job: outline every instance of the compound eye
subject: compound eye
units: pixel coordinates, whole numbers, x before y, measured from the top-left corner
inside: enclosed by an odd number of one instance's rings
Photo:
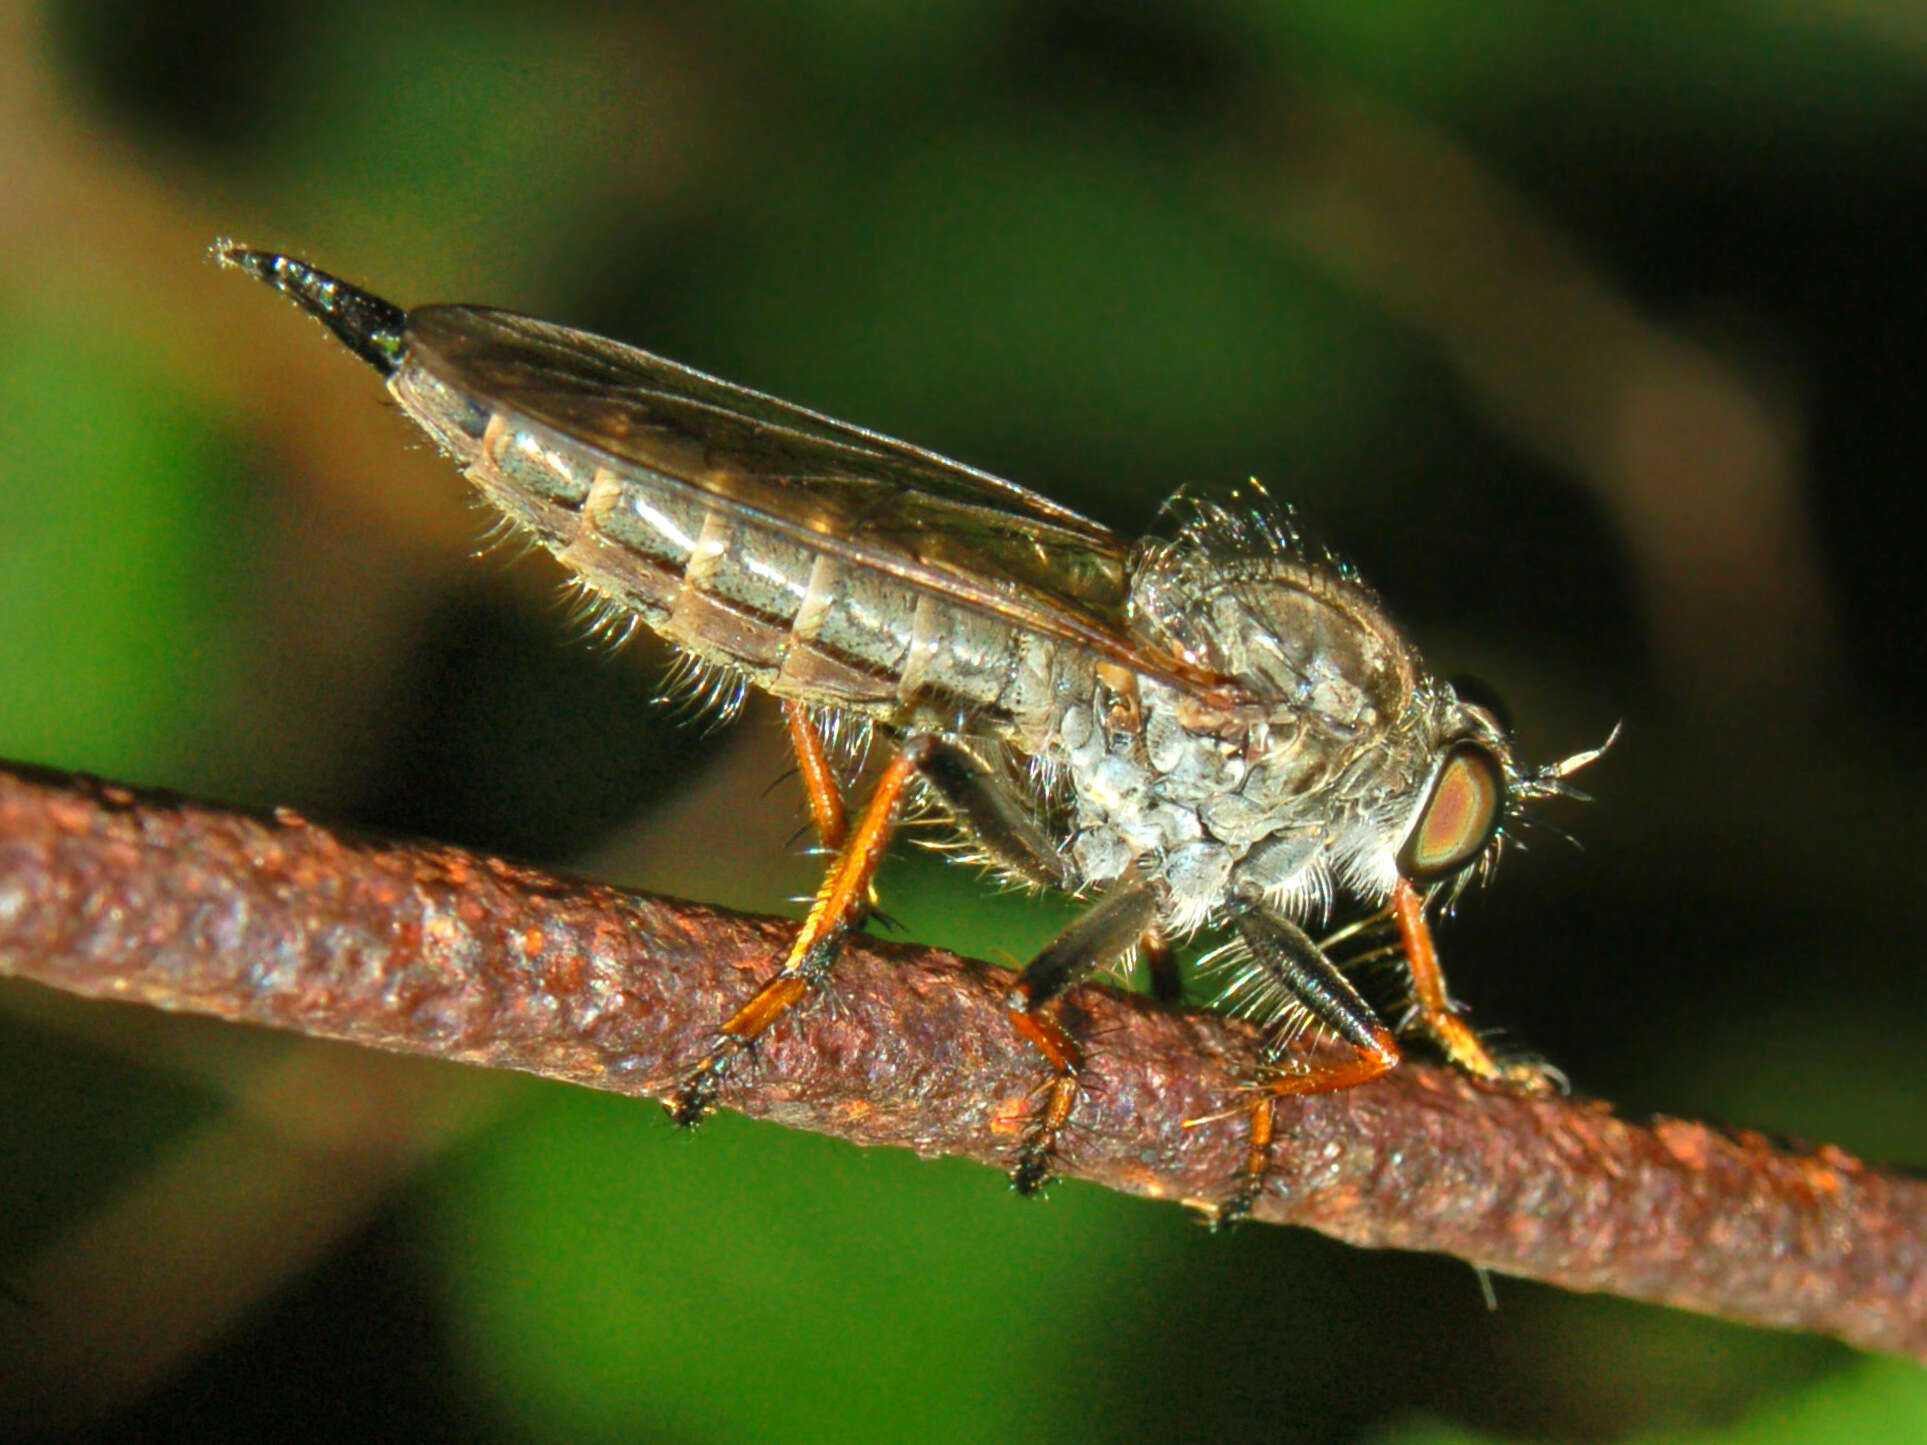
[[[1461,744],[1448,755],[1437,775],[1428,800],[1406,842],[1399,861],[1402,874],[1416,881],[1439,877],[1458,871],[1481,854],[1498,827],[1505,799],[1503,775],[1498,761],[1482,747]]]

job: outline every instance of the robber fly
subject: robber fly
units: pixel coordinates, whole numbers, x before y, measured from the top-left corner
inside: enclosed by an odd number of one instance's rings
[[[1172,945],[1205,928],[1230,937],[1232,992],[1267,1030],[1262,1079],[1252,1094],[1249,1157],[1218,1218],[1243,1214],[1263,1184],[1276,1097],[1349,1088],[1391,1070],[1402,1056],[1393,1031],[1306,930],[1343,893],[1378,909],[1394,923],[1412,986],[1407,1024],[1470,1076],[1526,1092],[1550,1088],[1557,1075],[1536,1061],[1498,1056],[1464,1021],[1446,993],[1424,909],[1498,854],[1505,824],[1530,800],[1575,792],[1565,781],[1599,749],[1535,770],[1517,764],[1500,718],[1433,676],[1355,576],[1302,544],[1288,517],[1258,492],[1222,503],[1180,497],[1167,507],[1168,535],[1132,542],[1049,500],[981,471],[602,338],[508,312],[457,304],[404,310],[289,257],[218,243],[215,254],[288,295],[385,376],[390,393],[505,517],[547,548],[612,615],[643,622],[738,691],[748,683],[780,698],[818,836],[835,858],[778,973],[720,1024],[708,1056],[691,1063],[666,1107],[684,1125],[700,1120],[757,1039],[827,980],[843,939],[870,911],[872,878],[906,803],[933,803],[982,857],[1013,879],[1085,898],[1087,909],[1024,969],[1005,999],[1010,1019],[1050,1071],[1011,1174],[1020,1191],[1039,1188],[1075,1109],[1084,1051],[1050,1006],[1071,985],[1142,950],[1168,972]],[[842,804],[854,767],[839,768],[828,740],[854,731],[888,739],[890,756],[853,824]],[[1287,1046],[1310,1023],[1344,1046],[1336,1062],[1294,1058]]]

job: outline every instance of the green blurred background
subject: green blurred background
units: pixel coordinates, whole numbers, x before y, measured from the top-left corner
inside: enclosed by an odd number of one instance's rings
[[[1626,725],[1568,825],[1584,851],[1541,834],[1442,934],[1459,993],[1623,1107],[1737,1122],[1903,1162],[1927,1159],[1920,961],[1922,499],[1927,8],[1862,4],[1181,3],[549,4],[399,0],[331,6],[0,2],[0,754],[478,846],[746,908],[776,909],[811,881],[789,844],[801,818],[767,708],[708,735],[650,704],[662,651],[581,644],[543,559],[469,558],[485,522],[361,369],[282,303],[204,259],[216,234],[294,252],[401,301],[483,300],[601,331],[990,467],[1131,531],[1175,485],[1261,478],[1372,579],[1442,671],[1482,675],[1510,700],[1528,757],[1561,756]],[[1500,1280],[1491,1312],[1468,1268],[1260,1227],[1213,1239],[1182,1212],[1069,1184],[1024,1205],[992,1171],[852,1148],[726,1117],[686,1139],[646,1105],[8,987],[0,999],[0,1357],[66,1360],[37,1417],[113,1438],[726,1441],[745,1439],[1927,1439],[1921,1372],[1828,1345]],[[1064,915],[913,855],[885,875],[888,908],[915,938],[1020,960]]]

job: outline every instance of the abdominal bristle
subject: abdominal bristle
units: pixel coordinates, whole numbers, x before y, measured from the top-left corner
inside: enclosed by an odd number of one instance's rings
[[[654,700],[683,721],[706,719],[709,729],[713,730],[731,721],[741,709],[747,693],[747,680],[735,668],[680,650]]]
[[[474,504],[487,513],[487,519],[474,545],[472,555],[479,560],[496,556],[513,565],[537,547],[535,540],[529,532],[480,497],[474,497]]]
[[[641,624],[639,615],[618,601],[598,591],[579,578],[571,577],[563,585],[571,598],[567,620],[579,640],[610,652],[617,650],[631,639]]]

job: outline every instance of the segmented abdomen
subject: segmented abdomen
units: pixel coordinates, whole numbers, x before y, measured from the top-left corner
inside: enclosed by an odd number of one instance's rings
[[[486,404],[406,360],[389,379],[390,390],[410,416],[439,441],[493,505],[532,534],[595,592],[635,614],[666,639],[708,660],[728,664],[774,695],[860,711],[891,725],[986,730],[1024,742],[1042,735],[1067,675],[1090,667],[1077,648],[1044,638],[812,545],[807,520],[749,514],[687,482],[615,460],[542,423]]]

